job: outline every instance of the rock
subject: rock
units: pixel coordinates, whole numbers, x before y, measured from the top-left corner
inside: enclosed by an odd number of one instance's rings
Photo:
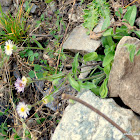
[[[80,50],[81,53],[86,52],[92,52],[96,50],[101,44],[101,41],[100,40],[96,41],[98,40],[91,40],[87,34],[86,33],[86,29],[81,25],[79,26],[77,26],[71,33],[65,42],[64,41],[63,47],[64,49],[69,50],[76,52],[79,52]]]
[[[31,8],[30,12],[33,14],[34,14],[37,8],[37,7],[34,3],[30,3],[29,5]],[[23,5],[24,9],[25,8],[28,6],[28,4],[27,6],[25,2]]]
[[[0,0],[0,3],[2,7],[4,6],[8,6],[7,7],[11,5],[12,4],[12,0]]]
[[[134,57],[134,62],[130,62],[129,58],[129,54],[127,49],[126,46],[123,45],[128,44],[132,44],[136,45],[136,52],[139,48],[140,50],[140,40],[139,40],[136,38],[128,36],[126,36],[122,38],[117,46],[117,47],[114,59],[114,63],[113,63],[109,78],[108,85],[110,93],[109,97],[115,97],[119,96],[125,104],[131,108],[131,109],[139,114],[140,114],[140,74],[139,69],[140,71],[140,55]]]
[[[96,24],[96,26],[93,31],[93,32],[97,33],[101,31],[103,23],[104,23],[104,19],[102,18],[99,22],[97,26]]]
[[[98,24],[97,26],[96,24],[96,26],[93,31],[93,32],[97,33],[102,31],[102,27],[104,22],[104,18],[101,18]],[[111,18],[111,23],[115,22],[114,18]]]
[[[37,8],[37,6],[33,3],[31,3],[32,7],[30,12],[32,13],[36,13],[35,12]]]
[[[128,140],[118,129],[113,126],[107,121],[88,108],[78,103],[76,103],[68,106],[65,111],[63,116],[53,135],[51,140],[119,140],[123,139]],[[140,121],[138,117],[130,110],[119,107],[114,101],[113,99],[101,99],[95,95],[95,94],[90,91],[85,91],[87,92],[79,93],[78,97],[83,100],[87,102],[93,106],[98,109],[107,116],[114,121],[121,127],[128,132],[135,133],[139,133],[140,123]],[[140,135],[136,135],[133,137],[137,140],[139,140],[140,139]]]
[[[87,65],[89,64],[90,66],[86,66],[86,65],[82,63],[81,68],[81,72],[79,76],[79,79],[83,79],[87,77],[90,72],[90,70],[94,67],[92,65],[95,63],[93,62],[91,66],[91,63],[90,62],[86,62]]]
[[[136,25],[140,27],[140,17],[138,17],[135,22],[136,22]]]

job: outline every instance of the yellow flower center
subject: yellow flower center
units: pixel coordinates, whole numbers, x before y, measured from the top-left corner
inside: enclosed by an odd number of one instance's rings
[[[21,112],[24,112],[25,110],[25,108],[23,107],[21,107]]]
[[[26,85],[27,81],[27,79],[24,75],[22,78],[22,83]]]
[[[22,87],[24,85],[21,83],[19,83],[19,87]]]
[[[10,50],[10,46],[8,44],[7,46],[7,50]]]

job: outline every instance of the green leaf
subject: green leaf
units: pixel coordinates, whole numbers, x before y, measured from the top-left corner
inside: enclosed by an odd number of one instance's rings
[[[41,123],[43,123],[44,122],[46,118],[40,118]]]
[[[35,117],[37,118],[36,121],[38,124],[42,124],[41,123],[39,119],[39,117],[37,113],[35,113]]]
[[[96,26],[98,22],[98,18],[99,16],[98,12],[95,8],[94,9],[95,5],[94,3],[90,3],[92,4],[88,5],[88,9],[84,10],[84,14],[85,13],[83,17],[84,17],[84,21],[83,25],[84,27],[89,29],[89,31],[93,31],[91,30]]]
[[[136,48],[137,47],[133,44],[125,44],[128,50],[129,54],[129,58],[131,62],[133,62],[135,54]]]
[[[60,73],[58,74],[54,74],[50,76],[46,76],[48,77],[46,79],[50,81],[53,81],[54,79],[63,78],[65,74],[64,73]]]
[[[32,35],[32,39],[35,39],[37,37],[34,35]]]
[[[132,49],[130,52],[129,57],[131,62],[133,62],[135,54],[135,49]]]
[[[109,4],[104,0],[94,0],[89,4],[91,5],[88,5],[86,10],[84,10],[84,14],[83,18],[84,16],[84,21],[83,25],[84,27],[89,29],[88,33],[93,30],[93,29],[98,23],[99,18],[102,17],[105,19],[108,18],[105,22],[106,22],[108,27],[109,23],[109,19],[108,21],[110,13],[109,6]]]
[[[29,78],[34,78],[35,76],[35,75],[34,71],[31,71],[27,74],[31,77]]]
[[[119,11],[121,15],[123,12],[123,8],[119,7]]]
[[[34,61],[34,54],[32,57],[31,55],[29,59],[31,60],[29,61]]]
[[[116,39],[120,40],[123,36],[127,36],[131,34],[127,32],[129,31],[126,30],[128,30],[126,26],[122,26],[119,28],[118,26],[116,29],[116,34],[113,35],[113,38]]]
[[[44,71],[43,73],[43,77],[47,76],[48,75],[48,71]]]
[[[136,54],[136,56],[140,55],[140,49],[139,49]]]
[[[69,103],[72,104],[76,103],[75,102],[74,100],[70,99],[69,98]]]
[[[74,58],[74,60],[72,64],[72,71],[75,75],[77,71],[77,69],[78,65],[79,67],[78,58],[79,54],[78,52]]]
[[[42,68],[40,65],[36,64],[34,66],[34,70],[36,71],[40,71]]]
[[[34,57],[36,57],[36,59],[39,55],[39,53],[34,53]]]
[[[101,86],[99,91],[100,93],[101,98],[105,98],[107,96],[108,92],[107,84],[108,82],[108,78],[106,78]]]
[[[96,87],[97,86],[93,84],[95,83],[89,82],[83,82],[85,83],[81,83],[81,88],[87,89],[91,89]]]
[[[136,5],[131,6],[127,7],[127,12],[125,14],[123,19],[126,19],[129,23],[132,27],[133,26],[135,21],[137,10]]]
[[[83,0],[81,0],[80,5],[83,5],[81,4],[85,1]]]
[[[79,83],[72,78],[70,74],[69,73],[68,77],[70,84],[73,88],[80,92],[80,87]]]
[[[0,136],[0,140],[5,140],[6,138],[4,136]]]
[[[60,80],[62,79],[60,78],[56,79],[54,79],[52,83],[54,85],[58,85]]]
[[[35,39],[32,40],[37,44],[39,48],[43,48],[41,44]]]
[[[45,3],[49,3],[53,1],[54,0],[45,0]]]
[[[0,116],[1,116],[5,113],[2,112],[0,112]]]
[[[115,15],[119,18],[120,18],[120,14],[117,10],[115,13]]]
[[[33,55],[33,51],[31,50],[27,50],[28,56],[32,56]]]
[[[110,25],[110,18],[111,17],[107,16],[104,21],[104,22],[102,26],[102,30],[107,29]]]
[[[36,75],[38,79],[43,78],[43,73],[42,72],[38,72],[37,74],[36,72]]]
[[[93,93],[99,96],[100,95],[99,92],[100,87],[98,86],[94,87],[90,90],[93,92]]]
[[[95,52],[90,52],[92,53],[85,54],[83,58],[85,62],[90,61],[96,60],[98,58],[98,54]]]
[[[12,130],[14,133],[17,133],[15,129],[13,127]]]
[[[140,31],[134,31],[136,35],[140,38]]]
[[[52,95],[46,95],[43,99],[43,101],[45,104],[49,104],[48,103],[53,101],[54,99]]]
[[[110,28],[106,30],[103,34],[103,36],[108,36],[113,35],[113,28]]]
[[[104,71],[106,75],[106,77],[109,77],[110,72],[111,68],[111,64],[110,63],[104,67]]]
[[[30,133],[26,128],[25,132],[25,136],[31,138],[31,134]]]
[[[114,58],[114,53],[113,52],[109,52],[105,57],[103,61],[103,65],[104,67],[110,63],[111,63],[111,62]]]
[[[14,140],[22,140],[21,137],[16,134],[14,136]]]
[[[121,19],[122,12],[123,12],[122,8],[119,8],[119,10],[115,12],[115,15],[119,18]]]
[[[106,37],[102,37],[101,41],[104,47],[107,45],[110,47],[114,45],[115,45],[115,44],[111,36],[104,36]]]

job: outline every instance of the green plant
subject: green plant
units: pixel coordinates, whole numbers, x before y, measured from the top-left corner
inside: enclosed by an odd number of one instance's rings
[[[84,10],[84,21],[83,26],[89,30],[88,34],[89,33],[91,32],[89,31],[92,31],[94,27],[98,24],[99,18],[103,17],[104,19],[104,23],[102,27],[102,30],[106,29],[110,24],[110,13],[109,4],[105,1],[107,0],[94,0],[91,2],[92,3],[87,6],[88,8]]]
[[[112,39],[117,39],[118,41],[124,36],[128,36],[133,32],[137,33],[135,34],[139,36],[140,34],[139,34],[140,32],[133,27],[135,21],[137,10],[135,5],[132,6],[130,7],[131,6],[127,7],[127,11],[124,16],[122,15],[120,11],[122,11],[121,9],[118,11],[116,15],[117,15],[120,20],[120,16],[122,19],[121,21],[118,21],[118,24],[116,21],[116,26],[117,24],[121,26],[122,27],[116,27],[115,31],[114,28],[110,28],[106,30],[103,34],[103,36],[111,36],[114,38]],[[115,26],[115,23],[114,24]]]
[[[23,41],[27,36],[27,34],[26,34],[29,28],[29,27],[30,26],[26,27],[26,21],[28,17],[27,11],[25,14],[22,8],[22,4],[21,3],[19,10],[16,15],[17,16],[13,17],[12,16],[10,13],[8,14],[3,13],[1,6],[0,4],[0,10],[1,14],[0,19],[0,25],[2,29],[0,32],[0,39],[1,43],[2,41],[11,40],[15,42],[16,44]]]
[[[45,0],[46,3],[50,3],[54,0]]]
[[[25,10],[28,14],[29,13],[32,7],[31,5],[30,7],[31,0],[27,0],[26,2],[25,0]]]
[[[125,44],[124,46],[126,47],[129,53],[129,58],[132,63],[134,60],[134,56],[136,56],[140,55],[140,48],[137,52],[136,49],[136,45],[132,44]]]
[[[122,13],[122,9],[120,8],[119,7],[119,11],[116,12],[116,15],[120,21],[118,23],[116,22],[116,25],[120,25],[120,27],[116,27],[114,31],[114,25],[112,28],[112,25],[108,27],[104,30],[101,38],[102,44],[104,48],[104,55],[100,55],[95,52],[93,52],[86,54],[83,58],[85,63],[88,61],[102,61],[102,67],[99,66],[99,65],[95,67],[92,71],[90,75],[91,77],[81,80],[77,78],[78,58],[78,54],[75,56],[73,64],[73,68],[72,72],[74,73],[69,74],[69,81],[72,87],[76,89],[78,92],[82,88],[91,89],[95,94],[101,96],[99,97],[104,98],[107,96],[108,92],[107,83],[108,85],[108,80],[114,58],[115,52],[116,47],[119,41],[123,36],[127,36],[131,34],[129,33],[135,32],[138,36],[139,32],[133,27],[135,21],[137,10],[135,5],[132,6],[127,8],[127,11],[123,17]],[[92,27],[89,21],[95,17],[92,18],[93,14],[97,13],[97,9],[94,9],[95,6],[93,6],[94,5],[93,3],[88,7],[89,9],[85,11],[87,13],[83,16],[87,15],[84,18],[87,20],[84,24],[85,27],[91,30],[92,30],[95,25],[91,21],[92,25]],[[133,62],[134,56],[140,54],[140,50],[139,49],[136,53],[136,46],[131,44],[125,44],[128,49],[130,61]],[[98,72],[94,71],[98,68],[100,71]],[[97,16],[96,19],[94,22],[97,21]],[[95,13],[90,13],[94,11]],[[92,9],[93,11],[89,11]],[[110,12],[105,12],[108,13]],[[115,38],[115,43],[114,41]]]

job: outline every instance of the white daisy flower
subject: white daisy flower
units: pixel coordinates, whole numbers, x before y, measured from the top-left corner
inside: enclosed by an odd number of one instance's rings
[[[23,84],[26,85],[27,83],[27,79],[24,75],[22,78],[23,79],[21,79]]]
[[[5,42],[5,52],[7,55],[11,55],[12,53],[14,44],[13,43],[11,40],[9,40]]]
[[[17,109],[16,109],[20,117],[25,118],[27,118],[28,114],[29,116],[29,112],[30,108],[29,110],[28,105],[23,102],[19,102],[18,106],[17,104]]]

